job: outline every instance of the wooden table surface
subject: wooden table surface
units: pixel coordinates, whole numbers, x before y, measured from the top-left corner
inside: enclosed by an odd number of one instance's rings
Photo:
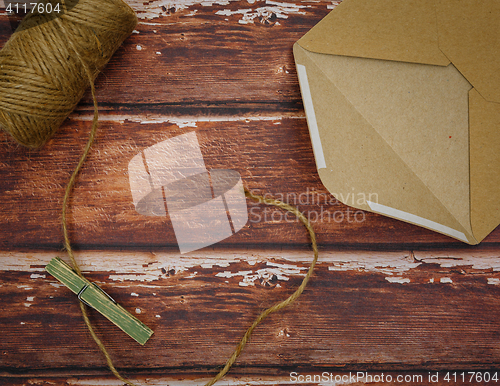
[[[249,202],[249,222],[239,233],[217,244],[181,256],[169,217],[144,217],[134,211],[126,167],[134,155],[154,144],[183,133],[196,132],[207,168],[233,169],[239,172],[249,190],[289,201],[311,217],[320,247],[320,260],[309,287],[294,305],[262,322],[229,375],[220,384],[315,384],[314,375],[328,376],[323,385],[344,375],[345,383],[359,385],[405,384],[410,385],[497,384],[500,373],[500,229],[495,230],[478,246],[469,246],[431,231],[371,213],[353,215],[353,209],[336,201],[323,187],[317,175],[292,54],[292,44],[336,6],[338,1],[178,0],[128,1],[139,16],[139,24],[97,80],[101,119],[97,140],[71,197],[70,235],[84,273],[156,332],[143,348],[98,314],[91,311],[91,319],[122,374],[142,385],[201,385],[217,372],[259,312],[290,294],[299,285],[312,258],[308,236],[299,222],[287,221],[279,210]],[[16,145],[4,132],[0,133],[0,321],[0,385],[120,385],[106,367],[105,361],[84,325],[76,297],[43,269],[55,255],[63,257],[60,212],[64,188],[88,137],[92,115],[92,101],[88,92],[75,111],[43,149],[31,150]],[[0,11],[0,45],[4,44],[12,32],[10,19]],[[323,210],[339,216],[315,216]],[[354,374],[375,377],[345,378]]]

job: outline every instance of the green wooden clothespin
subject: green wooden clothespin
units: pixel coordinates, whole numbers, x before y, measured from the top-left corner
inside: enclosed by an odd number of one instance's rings
[[[132,315],[115,301],[97,285],[78,275],[68,264],[58,257],[56,257],[45,267],[46,271],[60,281],[73,292],[78,295],[78,299],[87,305],[95,309],[143,346],[154,332]]]

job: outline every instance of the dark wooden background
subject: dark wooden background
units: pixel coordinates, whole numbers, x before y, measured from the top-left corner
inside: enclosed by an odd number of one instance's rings
[[[298,222],[285,222],[279,210],[248,203],[251,210],[248,224],[237,234],[209,248],[180,256],[169,217],[144,217],[135,213],[129,188],[127,166],[132,157],[150,145],[183,133],[196,131],[207,168],[237,169],[249,190],[278,197],[296,197],[299,210],[311,214],[321,251],[319,265],[309,286],[298,302],[259,325],[250,343],[223,384],[291,384],[290,373],[312,374],[368,371],[373,374],[422,375],[425,385],[450,384],[443,379],[448,371],[500,371],[500,229],[495,230],[478,246],[469,246],[433,232],[371,213],[358,214],[357,221],[347,221],[353,209],[335,201],[320,183],[315,167],[292,54],[292,44],[339,3],[335,1],[213,1],[128,1],[140,17],[136,30],[117,52],[97,81],[101,120],[97,141],[72,194],[70,220],[71,239],[84,272],[156,332],[143,348],[97,314],[90,314],[118,369],[141,385],[202,384],[225,362],[246,329],[261,310],[288,296],[301,282],[312,256],[306,232]],[[40,151],[19,147],[4,133],[0,132],[0,328],[0,385],[117,385],[82,321],[76,297],[42,269],[56,255],[63,257],[60,215],[63,190],[87,139],[93,110],[89,94],[56,134]],[[0,11],[0,45],[4,44],[12,32],[10,19]],[[313,217],[323,209],[344,216],[344,222]],[[427,375],[439,372],[439,382],[432,382]],[[492,384],[476,379],[459,384]],[[360,381],[355,384],[386,384]]]

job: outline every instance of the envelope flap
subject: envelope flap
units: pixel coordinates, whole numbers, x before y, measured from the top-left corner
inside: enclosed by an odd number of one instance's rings
[[[439,47],[465,77],[487,101],[500,103],[500,63],[498,56],[500,49],[500,2],[496,0],[440,0],[437,4]]]
[[[500,125],[500,104],[486,101],[477,91],[477,89],[472,89],[469,95],[470,139],[470,169],[471,223],[475,238],[480,241],[484,238],[500,224],[500,133],[498,129]]]
[[[378,212],[432,229],[470,243],[475,242],[470,232],[470,226],[466,220],[464,225],[447,209],[443,203],[390,145],[385,137],[380,134],[337,86],[329,71],[338,68],[339,61],[349,60],[364,61],[368,59],[352,58],[312,53],[295,44],[294,51],[306,113],[319,175],[324,185],[337,199],[346,204],[358,208]],[[392,63],[398,65],[416,66],[408,63]],[[444,179],[454,179],[445,175]],[[439,70],[448,70],[439,66]],[[422,154],[422,158],[426,158],[426,154]],[[328,219],[329,213],[325,213]]]
[[[404,1],[398,0],[345,0],[298,41],[300,46],[312,52],[330,54],[419,63],[440,65],[447,66],[450,62],[448,58],[439,50],[435,0]]]

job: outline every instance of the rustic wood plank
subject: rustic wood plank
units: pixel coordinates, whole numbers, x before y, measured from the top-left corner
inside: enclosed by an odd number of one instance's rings
[[[124,177],[126,158],[154,143],[151,138],[163,139],[186,131],[177,127],[196,126],[204,141],[204,156],[207,164],[239,170],[249,187],[257,192],[273,194],[277,198],[294,195],[297,202],[301,194],[308,202],[316,197],[329,203],[298,205],[314,218],[327,210],[326,219],[316,223],[320,242],[327,245],[345,245],[458,244],[445,236],[380,216],[364,213],[357,215],[362,221],[349,222],[354,214],[346,206],[336,202],[324,189],[316,173],[291,53],[291,44],[329,11],[330,2],[275,3],[231,1],[226,4],[190,2],[180,3],[168,9],[154,1],[146,4],[130,1],[141,17],[138,29],[119,51],[101,77],[98,86],[102,110],[110,116],[108,123],[103,124],[100,147],[94,150],[110,157],[98,156],[87,167],[73,201],[73,239],[77,247],[119,247],[132,248],[175,246],[175,236],[166,219],[141,219],[131,210],[127,181]],[[48,146],[37,152],[20,149],[9,141],[4,133],[0,134],[2,161],[2,192],[5,199],[1,205],[5,218],[1,225],[0,248],[58,248],[61,241],[58,218],[62,189],[84,143],[88,124],[73,119],[89,119],[91,104],[88,95],[77,111]],[[307,240],[301,229],[293,224],[276,225],[273,221],[283,216],[280,212],[255,209],[254,222],[223,244],[293,243],[304,244]],[[5,41],[10,33],[10,23],[6,15],[0,15],[0,37]],[[498,243],[500,236],[498,229],[484,243]],[[142,125],[149,120],[163,123]]]
[[[500,348],[497,343],[500,293],[500,256],[497,250],[486,248],[472,256],[465,250],[370,252],[323,252],[312,282],[297,303],[267,319],[255,332],[250,344],[237,362],[240,367],[272,367],[277,368],[362,366],[367,369],[405,370],[489,369],[500,365]],[[245,330],[261,310],[286,297],[300,282],[311,259],[310,251],[280,250],[274,251],[219,251],[208,254],[194,253],[182,257],[176,252],[147,253],[131,252],[85,252],[77,256],[89,279],[96,283],[156,332],[145,346],[141,347],[105,319],[93,313],[92,318],[102,338],[119,367],[127,369],[215,368],[226,360]],[[104,364],[83,323],[75,296],[55,280],[43,272],[44,263],[52,254],[48,252],[32,253],[13,252],[3,255],[1,297],[7,312],[0,315],[0,323],[3,327],[1,370],[9,372],[27,372],[39,369],[100,369]]]
[[[195,1],[175,4],[165,12],[163,2],[153,1],[146,6],[140,1],[130,1],[131,6],[138,12],[139,24],[136,31],[123,47],[119,57],[109,65],[113,76],[100,78],[103,99],[108,102],[122,104],[146,103],[151,104],[214,104],[259,102],[263,105],[281,105],[277,108],[301,107],[301,100],[292,52],[292,44],[328,13],[332,1],[279,3],[256,1],[251,4],[246,1],[208,2]]]
[[[72,195],[70,220],[71,238],[77,248],[145,248],[176,247],[176,240],[169,218],[143,216],[134,211],[128,180],[128,162],[142,150],[156,143],[195,129],[207,168],[234,169],[240,173],[244,184],[254,192],[269,195],[296,205],[309,216],[314,225],[320,244],[351,246],[426,245],[437,244],[457,246],[459,242],[425,229],[371,213],[359,212],[338,202],[323,187],[316,172],[305,119],[228,119],[221,121],[187,120],[140,124],[124,116],[122,121],[116,119],[102,122],[97,142],[79,178],[77,186]],[[42,248],[59,249],[62,242],[60,220],[61,202],[65,185],[80,155],[88,134],[89,121],[71,119],[42,150],[23,149],[15,145],[3,134],[0,141],[0,153],[4,155],[0,163],[1,195],[0,249],[7,250],[22,248]],[[279,210],[249,202],[249,222],[239,233],[221,242],[221,245],[294,244],[308,244],[307,234],[299,223]],[[483,243],[497,243],[500,239],[500,229],[492,233]]]
[[[97,82],[98,94],[102,104],[132,106],[141,104],[145,110],[151,105],[158,105],[168,111],[170,105],[197,106],[219,106],[223,109],[225,104],[257,102],[263,105],[273,105],[279,110],[282,104],[286,107],[301,108],[301,100],[292,52],[293,43],[330,11],[331,1],[288,3],[288,6],[268,4],[264,1],[256,1],[251,4],[246,1],[228,1],[221,4],[198,1],[173,3],[169,11],[163,11],[166,5],[159,1],[144,2],[133,0],[129,2],[138,13],[139,23],[136,30],[117,52]],[[0,14],[0,46],[4,43],[12,33],[11,23],[5,14]],[[87,106],[93,105],[88,93],[82,102]],[[246,17],[251,23],[239,23]]]
[[[294,202],[309,215],[324,213],[323,221],[313,221],[322,250],[321,262],[310,286],[298,303],[261,325],[227,381],[231,384],[292,384],[286,368],[319,375],[324,369],[393,370],[392,374],[426,374],[440,370],[500,368],[498,339],[500,264],[498,251],[500,228],[493,232],[479,247],[468,247],[436,233],[366,212],[361,222],[348,222],[349,208],[335,201],[323,188],[316,173],[290,46],[338,3],[329,1],[284,3],[257,1],[204,2],[184,0],[167,7],[158,1],[128,1],[139,12],[140,24],[100,76],[97,86],[103,121],[95,148],[84,169],[72,198],[71,235],[85,273],[157,332],[143,349],[98,315],[91,314],[117,365],[148,384],[197,384],[225,361],[244,331],[261,310],[288,295],[299,283],[312,256],[304,249],[309,240],[299,223],[284,221],[283,213],[263,207],[251,206],[251,221],[241,232],[212,248],[181,257],[176,250],[176,240],[168,218],[140,217],[132,207],[126,165],[135,154],[154,143],[191,130],[196,130],[207,167],[238,170],[249,190]],[[88,93],[72,116],[53,139],[40,151],[21,149],[0,133],[0,213],[0,294],[4,310],[0,316],[3,334],[0,367],[0,383],[8,385],[31,384],[121,384],[104,369],[104,362],[83,323],[75,297],[42,270],[61,246],[60,211],[62,192],[88,135],[91,105]],[[0,12],[0,46],[11,33],[10,20]],[[342,222],[326,218],[325,211],[344,216]],[[425,380],[419,384],[446,385],[441,372],[438,383]],[[162,374],[175,372],[183,374],[177,377]]]
[[[497,370],[476,371],[472,372],[461,370],[421,372],[415,371],[368,371],[364,370],[342,371],[335,369],[300,369],[291,369],[289,372],[281,371],[277,373],[271,369],[250,375],[240,370],[226,376],[222,382],[229,386],[242,386],[251,384],[257,386],[289,385],[300,384],[306,386],[322,384],[337,385],[346,383],[353,386],[383,386],[401,384],[409,386],[440,386],[461,385],[487,386],[498,383],[491,379],[498,379],[500,376]],[[42,386],[65,386],[69,384],[79,386],[93,385],[98,386],[117,386],[121,385],[117,380],[110,377],[103,376],[80,375],[76,376],[52,375],[44,377],[21,377],[1,378],[5,386],[30,386],[34,384]],[[148,376],[132,374],[131,379],[141,385],[195,386],[204,384],[211,379],[205,374],[192,372],[187,374],[147,375]]]

